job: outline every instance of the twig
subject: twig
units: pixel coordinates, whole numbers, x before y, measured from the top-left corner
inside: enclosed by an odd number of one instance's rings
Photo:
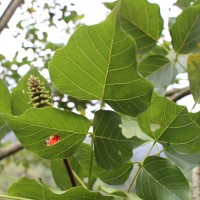
[[[77,185],[75,180],[74,175],[69,162],[67,159],[63,159],[63,161],[67,170],[71,183],[73,187],[76,187]]]
[[[93,160],[93,153],[94,139],[93,135],[91,135],[91,141],[90,156],[89,169],[88,184],[88,189],[91,189],[92,186],[91,185],[92,174]]]
[[[1,33],[3,29],[7,26],[7,24],[18,7],[24,3],[24,0],[12,0],[4,12],[0,19],[0,33]]]
[[[12,144],[8,147],[4,149],[0,149],[0,160],[1,160],[11,155],[16,153],[24,148],[18,141],[17,143],[13,144]]]
[[[188,87],[184,87],[186,88],[183,88],[179,90],[175,90],[173,94],[173,91],[171,91],[165,94],[167,95],[164,96],[168,97],[170,97],[168,98],[175,102],[186,96],[190,94],[190,88]]]

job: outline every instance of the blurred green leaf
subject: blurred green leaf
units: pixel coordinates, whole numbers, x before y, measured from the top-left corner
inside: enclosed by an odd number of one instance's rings
[[[124,0],[122,1],[121,2],[120,11],[121,19],[120,17],[121,24],[124,30],[130,34],[135,40],[137,47],[137,52],[139,53],[143,53],[148,51],[153,48],[156,44],[161,35],[161,34],[163,27],[163,20],[160,14],[160,9],[158,5],[156,4],[149,3],[148,1],[144,0]]]
[[[167,88],[172,81],[174,81],[177,74],[177,71],[172,62],[167,58],[163,56],[159,55],[152,55],[154,56],[150,56],[143,60],[138,66],[138,70],[143,76],[154,84],[155,90],[161,88]]]
[[[200,75],[199,77],[200,71],[200,53],[195,53],[197,54],[193,54],[189,55],[188,60],[188,69],[187,67],[189,81],[190,85],[190,90],[196,103],[200,103]]]
[[[189,195],[190,189],[187,180],[179,169],[174,165],[167,160],[167,159],[155,156],[151,156],[146,159],[141,170],[137,179],[136,186],[136,192],[139,197],[145,200],[189,200]]]
[[[27,198],[27,200],[70,200],[89,200],[87,199],[94,200],[107,200],[114,199],[113,197],[109,196],[104,196],[102,195],[98,192],[93,192],[88,190],[81,187],[75,187],[70,189],[66,191],[58,191],[54,189],[50,188],[43,184],[39,183],[34,180],[25,178],[21,178],[18,182],[14,183],[9,189],[8,194],[11,196],[15,196],[20,197]]]
[[[99,110],[95,114],[93,125],[94,135],[94,147],[95,157],[98,164],[100,166],[106,169],[115,169],[121,167],[125,162],[129,161],[132,157],[133,153],[132,154],[133,149],[141,145],[144,141],[137,138],[138,137],[133,137],[128,139],[123,136],[121,128],[119,126],[121,123],[121,119],[119,115],[112,111]]]
[[[135,136],[140,139],[143,140],[148,141],[152,141],[152,138],[151,138],[142,131],[139,125],[136,117],[132,117],[124,115],[121,115],[121,122],[122,122],[121,126],[120,126],[122,130],[122,134],[127,138],[130,138]]]
[[[4,113],[11,114],[11,98],[10,93],[7,86],[6,85],[2,79],[0,79],[0,113]],[[2,127],[5,123],[0,117],[0,127]]]
[[[165,154],[168,158],[170,160],[176,164],[178,166],[184,169],[189,170],[194,169],[192,168],[196,167],[200,165],[200,153],[192,154],[181,154],[177,152],[171,148],[168,147],[167,149],[166,147]]]
[[[190,6],[190,2],[191,4],[192,0],[177,0],[177,1],[174,5],[178,6],[179,8],[184,9]]]
[[[118,2],[119,1],[115,1],[113,2],[105,2],[103,3],[105,7],[111,10],[113,10],[117,4]]]
[[[31,108],[27,110],[24,114],[17,117],[10,115],[2,114],[1,112],[1,117],[6,121],[8,125],[15,133],[20,142],[23,144],[26,149],[38,155],[43,158],[50,159],[61,159],[66,158],[70,156],[77,150],[79,146],[82,142],[86,135],[90,126],[90,121],[85,117],[74,113],[69,111],[63,111],[50,107],[43,108]],[[53,145],[48,145],[48,140],[56,134],[60,137],[60,141]]]
[[[134,116],[147,109],[149,105],[152,93],[152,85],[138,74],[136,68],[135,48],[133,40],[123,31],[121,29],[116,12],[115,8],[103,23],[91,26],[82,26],[72,35],[66,47],[56,52],[51,62],[49,67],[51,79],[55,87],[62,92],[83,100],[92,100],[99,99],[105,101],[114,109],[119,112],[129,115]]]
[[[196,5],[198,6],[192,6],[183,10],[183,11],[176,19],[176,21],[171,28],[170,31],[172,39],[172,43],[175,50],[177,54],[187,54],[187,53],[199,51],[200,33],[199,35],[200,29],[200,5]]]

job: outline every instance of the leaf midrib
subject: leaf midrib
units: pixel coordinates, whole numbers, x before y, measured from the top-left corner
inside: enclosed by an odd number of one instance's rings
[[[103,101],[104,100],[106,87],[107,79],[109,71],[109,67],[110,65],[112,52],[113,48],[114,34],[115,33],[117,16],[115,14],[115,21],[112,34],[111,38],[112,38],[110,51],[108,63],[107,68],[105,75],[105,78],[103,86],[102,95],[101,101]]]
[[[66,132],[74,134],[81,135],[85,134],[87,133],[72,132],[71,131],[71,130],[60,129],[58,128],[44,126],[31,123],[23,122],[25,121],[20,121],[20,123],[24,123],[24,124],[37,127],[42,128],[53,130]],[[19,121],[18,120],[13,118],[12,121],[19,123]],[[10,118],[5,115],[7,119],[8,121],[9,119]],[[8,122],[5,123],[8,125]]]

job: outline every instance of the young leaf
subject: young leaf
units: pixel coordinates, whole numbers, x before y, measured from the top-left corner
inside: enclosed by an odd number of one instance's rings
[[[187,54],[187,53],[199,51],[200,33],[199,35],[200,28],[199,23],[200,25],[200,5],[196,5],[198,6],[192,6],[183,10],[183,12],[177,17],[176,21],[172,27],[171,27],[170,31],[172,39],[172,43],[174,48],[178,55],[179,54]]]
[[[136,186],[136,192],[139,197],[145,200],[189,200],[189,194],[190,190],[189,185],[186,179],[180,170],[174,165],[167,160],[167,159],[155,156],[149,156],[145,161],[137,179]]]
[[[130,160],[133,154],[132,153],[133,148],[135,148],[141,145],[144,141],[139,139],[135,137],[128,139],[123,136],[121,128],[119,126],[121,123],[121,119],[119,115],[112,111],[99,110],[95,114],[93,125],[94,131],[94,147],[95,157],[98,164],[100,166],[106,169],[111,169],[115,168],[115,169],[120,167],[126,162]]]
[[[11,100],[10,93],[6,85],[2,79],[0,79],[0,112],[3,113],[11,114]],[[2,127],[5,123],[1,118],[0,121],[0,127]]]
[[[154,95],[151,106],[148,110],[143,113],[138,117],[138,121],[141,128],[144,132],[155,140],[159,142],[167,148],[169,146],[175,150],[180,153],[200,153],[200,145],[199,147],[200,139],[200,128],[191,118],[186,108],[187,107],[180,106],[171,101],[166,98],[158,96],[159,95]]]
[[[20,197],[27,198],[31,200],[82,200],[89,200],[87,199],[94,200],[108,200],[115,199],[111,196],[104,196],[98,192],[93,192],[85,189],[81,187],[74,187],[65,191],[58,191],[47,186],[43,184],[39,183],[34,180],[29,179],[25,178],[21,178],[18,182],[14,183],[9,189],[8,194],[11,196],[15,196]]]
[[[63,111],[50,107],[46,107],[44,108],[31,108],[26,111],[23,115],[16,117],[11,115],[1,114],[1,117],[6,121],[8,125],[15,133],[20,142],[23,144],[26,149],[44,158],[49,159],[62,159],[70,156],[77,150],[79,146],[82,142],[86,135],[90,126],[90,121],[85,117],[74,113],[69,111]],[[48,140],[52,139],[56,135],[60,137],[60,141],[53,145],[48,145]]]
[[[56,88],[60,91],[80,99],[89,100],[99,99],[106,102],[114,109],[119,112],[129,115],[134,116],[147,109],[150,103],[153,88],[151,84],[139,75],[136,68],[135,47],[133,39],[131,38],[122,30],[118,20],[117,9],[114,9],[104,22],[91,26],[82,26],[72,35],[66,47],[56,52],[51,62],[49,67],[51,79]]]
[[[190,85],[190,89],[194,99],[196,103],[200,103],[200,86],[199,88],[200,82],[200,76],[199,78],[200,70],[200,53],[196,53],[198,54],[191,54],[188,58],[188,74]]]
[[[46,89],[50,91],[50,88],[46,79],[42,76],[40,74],[36,69],[37,68],[31,68],[24,77],[22,77],[17,86],[12,91],[11,97],[12,111],[14,115],[20,115],[24,113],[28,108],[32,107],[34,106],[30,103],[30,99],[28,91],[28,80],[30,76],[31,75],[32,75],[39,78],[41,82],[43,82]]]
[[[154,56],[150,56],[143,60],[138,66],[138,71],[146,78],[150,81],[153,82],[154,86],[155,89],[164,88],[168,87],[170,83],[174,80],[177,74],[177,70],[176,69],[170,61],[169,59],[163,56],[159,55],[152,55]]]
[[[135,40],[137,46],[137,50],[139,53],[143,53],[148,51],[155,46],[157,42],[161,35],[161,33],[163,29],[163,20],[161,17],[159,7],[157,4],[152,4],[145,0],[123,0],[121,3],[120,9],[120,13],[121,17],[120,19],[123,29],[131,35]]]

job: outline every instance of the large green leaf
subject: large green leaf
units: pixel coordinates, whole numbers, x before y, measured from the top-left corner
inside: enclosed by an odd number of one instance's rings
[[[50,107],[46,107],[44,108],[31,108],[27,110],[24,114],[17,117],[11,115],[1,114],[1,117],[6,121],[8,125],[15,133],[20,142],[23,144],[26,149],[44,158],[49,159],[62,159],[70,156],[77,150],[79,146],[82,142],[86,135],[90,126],[90,121],[83,116],[74,113],[69,111],[63,111]],[[60,135],[60,141],[54,145],[48,146],[45,141],[55,134]]]
[[[104,100],[114,109],[128,115],[134,116],[147,109],[150,103],[153,86],[139,75],[136,69],[135,47],[133,39],[121,29],[117,14],[117,9],[114,9],[104,22],[91,26],[82,26],[72,35],[66,47],[56,52],[51,62],[49,67],[51,79],[55,87],[60,91],[80,99],[91,100],[97,99]]]
[[[34,180],[29,179],[25,178],[21,178],[18,182],[15,183],[10,187],[8,192],[10,196],[14,196],[19,197],[28,198],[28,200],[79,200],[89,200],[87,199],[94,200],[107,200],[114,199],[113,197],[109,196],[104,196],[98,192],[93,192],[85,189],[81,187],[75,187],[70,189],[66,191],[58,191],[54,189],[50,188],[43,184],[39,183]]]
[[[6,113],[10,114],[11,112],[11,100],[10,93],[7,86],[6,85],[2,79],[0,79],[0,112],[2,113]],[[5,123],[1,118],[0,121],[0,127],[2,127]]]
[[[190,85],[190,90],[196,103],[200,103],[200,75],[199,77],[200,71],[200,53],[196,53],[198,54],[191,54],[188,58],[188,74]]]
[[[133,153],[132,154],[133,149],[141,145],[144,141],[137,138],[138,137],[134,137],[127,139],[127,138],[123,136],[122,131],[120,127],[121,121],[121,119],[119,115],[112,111],[99,110],[95,114],[93,125],[94,133],[94,149],[96,160],[99,166],[104,167],[102,168],[109,169],[118,168],[122,166],[125,162],[129,161],[132,157]]]
[[[200,153],[200,147],[199,145],[200,141],[200,127],[191,119],[190,115],[185,107],[177,105],[171,101],[166,98],[154,95],[151,106],[148,110],[143,113],[138,117],[138,121],[141,128],[144,132],[155,140],[159,142],[165,146],[169,146],[175,150],[180,153]]]
[[[182,173],[177,167],[167,160],[167,159],[155,156],[151,156],[146,159],[141,170],[137,179],[136,186],[136,192],[139,197],[145,200],[189,200],[189,191],[190,193],[189,185],[186,179]]]
[[[150,81],[153,82],[155,90],[160,88],[164,88],[168,87],[170,83],[174,80],[177,74],[177,71],[173,64],[169,59],[163,56],[159,55],[152,55],[154,56],[150,56],[143,60],[138,66],[138,71],[146,78]]]
[[[148,51],[155,46],[157,42],[161,35],[161,33],[163,29],[163,20],[161,17],[159,7],[157,4],[152,4],[145,0],[122,0],[120,8],[120,12],[121,18],[120,18],[123,29],[131,35],[135,40],[137,46],[137,50],[139,53],[143,53],[147,51]]]
[[[28,80],[30,76],[31,75],[32,75],[39,78],[42,84],[43,82],[45,87],[49,92],[50,90],[50,88],[46,79],[38,72],[36,68],[31,68],[24,77],[22,77],[18,84],[12,91],[11,97],[12,111],[14,115],[20,115],[25,112],[28,108],[33,107],[32,103],[28,103],[30,102],[30,100],[28,92]]]
[[[170,31],[172,38],[172,43],[175,50],[178,54],[182,53],[183,54],[187,54],[187,53],[199,51],[200,34],[199,35],[200,29],[200,5],[196,5],[198,6],[193,6],[185,9],[177,18],[175,24],[171,27]]]

